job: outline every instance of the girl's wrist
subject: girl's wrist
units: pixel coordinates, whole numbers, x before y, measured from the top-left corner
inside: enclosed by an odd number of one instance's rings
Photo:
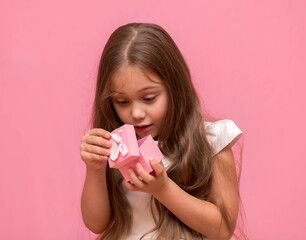
[[[86,174],[89,175],[87,174],[92,175],[100,175],[105,173],[106,171],[107,164],[106,161],[104,165],[99,168],[98,168],[91,166],[87,165],[86,168]]]
[[[86,178],[85,182],[94,183],[104,184],[106,181],[106,173],[105,169],[97,169],[87,168],[86,171]]]
[[[153,197],[160,201],[160,199],[162,199],[166,196],[169,191],[169,189],[172,187],[170,186],[174,183],[168,176],[167,179],[163,185],[164,186],[157,190],[156,192],[152,194]]]

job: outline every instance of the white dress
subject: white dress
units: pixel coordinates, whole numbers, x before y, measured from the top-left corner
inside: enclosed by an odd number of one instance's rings
[[[147,232],[151,230],[155,225],[153,218],[151,214],[150,203],[151,195],[143,192],[130,191],[126,189],[126,196],[131,206],[133,214],[132,230],[130,234],[126,239],[129,240],[139,240],[142,235]],[[213,149],[213,153],[214,155],[221,151],[225,147],[230,144],[232,145],[241,137],[242,132],[232,120],[222,120],[214,122],[205,122],[205,126],[207,138]],[[154,240],[154,233],[150,233],[143,238],[145,240]],[[169,165],[170,161],[164,158],[162,160],[166,170]]]

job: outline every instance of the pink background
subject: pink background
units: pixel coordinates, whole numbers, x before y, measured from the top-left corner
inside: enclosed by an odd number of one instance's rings
[[[94,0],[90,1],[70,0],[63,1],[19,0],[0,0],[0,155],[0,239],[57,239],[92,239],[93,235],[84,227],[80,213],[80,199],[85,167],[79,155],[80,138],[88,130],[97,66],[102,49],[110,33],[119,25],[136,21],[157,23],[163,26],[174,38],[189,64],[195,84],[208,109],[216,118],[232,118],[244,132],[244,148],[243,171],[241,181],[241,193],[247,217],[247,233],[251,239],[306,239],[306,214],[305,143],[304,136],[306,132],[305,102],[306,58],[306,2],[302,0],[220,1],[168,1],[117,0],[109,1]]]

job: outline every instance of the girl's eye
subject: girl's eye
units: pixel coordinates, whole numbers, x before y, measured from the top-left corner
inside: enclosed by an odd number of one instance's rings
[[[118,104],[126,104],[129,102],[126,100],[115,100],[115,103]]]
[[[154,96],[150,97],[146,97],[145,96],[144,101],[148,102],[153,101],[156,97],[157,96]]]

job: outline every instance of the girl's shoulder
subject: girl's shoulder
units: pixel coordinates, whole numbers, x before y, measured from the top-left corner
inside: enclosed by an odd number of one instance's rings
[[[222,119],[224,120],[219,120],[214,122],[210,122],[204,121],[205,128],[206,132],[206,136],[208,141],[211,145],[213,150],[213,154],[215,155],[228,145],[230,144],[231,146],[235,144],[241,136],[242,132],[239,128],[234,122],[234,121],[226,119]]]

